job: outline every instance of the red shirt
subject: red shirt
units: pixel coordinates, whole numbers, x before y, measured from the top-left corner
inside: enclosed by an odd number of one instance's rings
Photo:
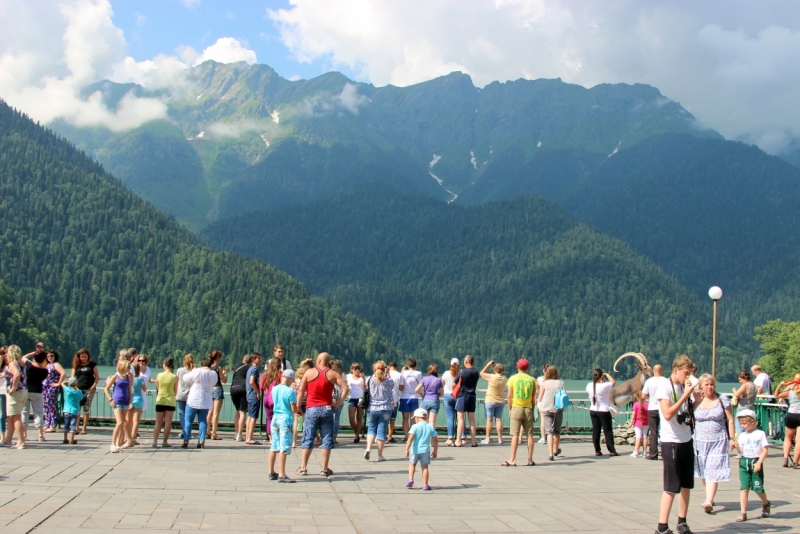
[[[328,369],[321,369],[317,366],[318,376],[314,379],[307,381],[307,396],[306,407],[308,408],[331,405],[333,396],[334,384],[327,379],[327,373]]]

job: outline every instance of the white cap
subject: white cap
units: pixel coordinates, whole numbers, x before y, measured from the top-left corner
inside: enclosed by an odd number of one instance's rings
[[[746,417],[756,419],[756,415],[755,412],[749,409],[743,409],[737,411],[736,418],[738,419]]]
[[[425,409],[421,408],[417,408],[414,412],[413,415],[414,417],[427,418],[428,414],[428,413]]]
[[[450,362],[451,365],[458,365],[460,363],[458,358],[452,358]]]

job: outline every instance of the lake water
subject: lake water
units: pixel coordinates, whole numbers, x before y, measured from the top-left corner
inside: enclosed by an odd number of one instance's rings
[[[588,381],[584,380],[563,380],[573,405],[566,410],[564,416],[564,427],[586,428],[590,425],[588,412],[585,408],[588,403],[588,396],[585,391]],[[93,403],[92,410],[92,417],[113,419],[113,415],[102,391],[98,390]],[[226,396],[220,418],[221,422],[230,423],[234,420],[235,410],[229,398],[229,385],[224,385]],[[154,409],[156,392],[154,384],[148,384],[148,408],[143,415],[143,421],[150,421],[155,419]],[[484,395],[479,392],[479,405],[476,412],[476,422],[479,428],[485,426],[485,414],[482,400]],[[106,377],[110,376],[115,372],[115,368],[111,366],[98,366],[101,379],[99,389],[104,386]],[[446,415],[442,406],[436,420],[436,426],[442,427],[446,426]],[[726,383],[719,383],[718,388],[720,392],[730,392],[733,387],[740,384]],[[627,419],[627,415],[622,414],[615,416],[615,421],[619,424],[624,424]],[[342,425],[349,425],[346,407],[342,415]],[[508,410],[504,410],[504,426],[509,426],[508,415]],[[481,379],[478,386],[479,390],[486,388],[486,381]],[[160,370],[151,369],[151,375],[153,379]]]

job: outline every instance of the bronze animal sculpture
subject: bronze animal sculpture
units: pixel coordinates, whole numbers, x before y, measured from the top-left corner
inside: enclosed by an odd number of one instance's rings
[[[632,402],[634,393],[641,392],[644,384],[647,379],[653,376],[653,371],[644,354],[632,352],[628,352],[619,357],[614,364],[613,368],[614,372],[618,372],[617,367],[619,362],[628,357],[636,358],[638,371],[634,377],[612,388],[610,395],[612,402],[619,408],[623,408],[628,404]]]

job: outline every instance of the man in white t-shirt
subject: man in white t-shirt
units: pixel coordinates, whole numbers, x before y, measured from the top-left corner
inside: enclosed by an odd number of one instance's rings
[[[422,381],[422,373],[416,370],[417,361],[413,358],[409,358],[407,365],[402,368],[401,375],[401,383],[403,385],[399,409],[402,415],[403,421],[404,441],[408,439],[409,423],[410,418],[414,411],[419,408],[419,397],[415,391],[417,387]]]
[[[395,394],[393,398],[400,399],[401,393],[404,389],[404,385],[401,373],[397,371],[397,362],[393,361],[389,363],[389,374],[394,384]],[[399,406],[399,404],[396,404],[393,409],[389,424],[388,435],[388,443],[395,443],[393,436],[394,429]]]
[[[757,364],[752,366],[751,370],[754,377],[753,382],[757,389],[757,395],[772,395],[772,390],[771,379],[767,373],[763,371],[760,365]]]
[[[642,399],[648,401],[648,451],[647,458],[653,460],[657,460],[659,456],[658,440],[659,424],[659,417],[658,402],[655,396],[656,391],[659,384],[667,380],[663,375],[663,366],[657,363],[653,368],[654,376],[647,379],[642,390]]]
[[[675,496],[679,494],[679,503],[677,533],[682,534],[693,534],[686,522],[690,496],[690,492],[694,485],[694,449],[691,424],[692,410],[690,401],[695,391],[689,378],[693,364],[687,355],[681,355],[674,359],[671,376],[665,381],[660,383],[656,389],[655,396],[658,401],[660,420],[660,436],[663,458],[663,493],[661,501],[658,524],[655,534],[665,534],[673,532],[668,528],[668,519]]]

